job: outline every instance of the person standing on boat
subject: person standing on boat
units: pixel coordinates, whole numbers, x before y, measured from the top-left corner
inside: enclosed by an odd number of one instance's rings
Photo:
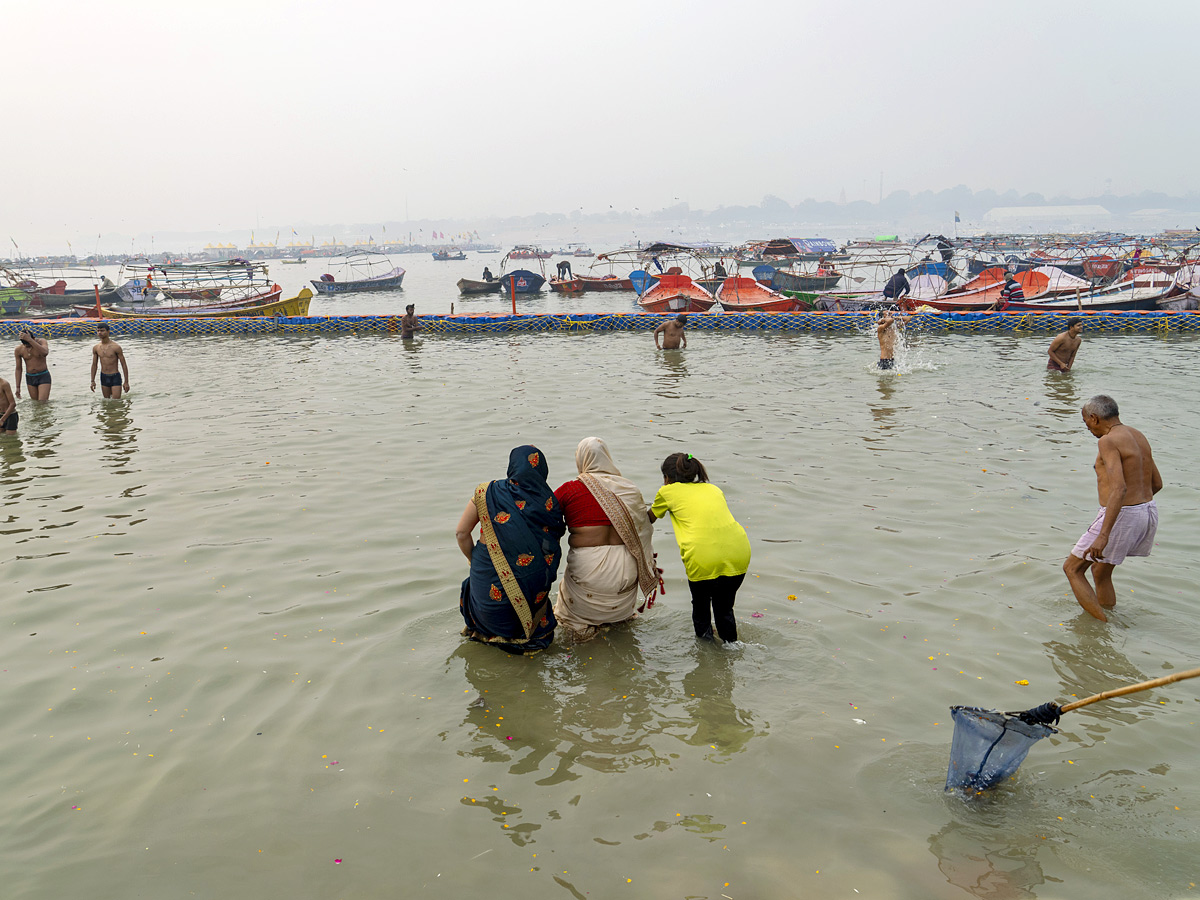
[[[414,338],[415,331],[422,328],[415,314],[415,304],[408,304],[405,308],[405,314],[400,320],[402,340],[410,340]]]
[[[1066,373],[1070,370],[1081,343],[1081,335],[1083,327],[1082,319],[1078,317],[1072,317],[1067,320],[1067,330],[1058,334],[1053,340],[1048,350],[1049,359],[1047,367],[1047,371]]]
[[[16,410],[16,399],[11,385],[4,378],[0,377],[0,433],[12,435],[16,433],[19,420],[19,416]]]
[[[894,368],[894,352],[895,342],[899,332],[899,328],[909,320],[910,316],[898,315],[891,310],[885,310],[880,316],[877,326],[877,338],[879,343],[880,353],[878,368],[882,370],[889,370]]]
[[[904,268],[898,268],[896,272],[888,281],[883,288],[882,295],[886,301],[899,302],[902,297],[906,297],[910,291],[910,285],[907,279]]]
[[[1113,569],[1129,556],[1150,556],[1159,519],[1154,497],[1164,484],[1153,458],[1150,444],[1141,432],[1120,422],[1117,402],[1107,395],[1097,395],[1086,402],[1081,411],[1084,424],[1098,440],[1098,453],[1094,464],[1100,509],[1090,528],[1083,534],[1063,564],[1063,570],[1080,606],[1093,617],[1107,622],[1106,610],[1115,607],[1116,595],[1111,578]],[[1085,576],[1090,567],[1095,583],[1094,589]]]
[[[482,274],[482,279],[486,282],[490,282],[494,280],[494,277],[486,265]]]
[[[654,332],[656,348],[669,350],[686,348],[686,337],[685,330],[687,322],[687,315],[681,312],[675,319],[666,321],[659,325]],[[660,345],[660,333],[663,337]]]
[[[714,277],[717,278],[723,279],[727,277],[727,273],[722,261],[718,260],[714,267]]]
[[[48,401],[51,388],[51,378],[48,368],[47,358],[49,351],[48,342],[42,338],[35,338],[27,328],[19,333],[20,342],[14,351],[16,360],[15,381],[15,397],[20,400],[23,365],[26,371],[25,380],[31,399],[41,402]]]
[[[102,323],[97,326],[97,335],[99,342],[93,346],[91,374],[91,391],[95,392],[97,366],[99,366],[102,394],[104,398],[120,399],[123,390],[127,392],[130,388],[128,366],[120,345],[110,339],[110,332],[108,324]],[[118,363],[124,375],[123,380],[118,368]]]

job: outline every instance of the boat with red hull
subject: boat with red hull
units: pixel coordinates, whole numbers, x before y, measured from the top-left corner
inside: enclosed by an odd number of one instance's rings
[[[782,312],[795,311],[799,309],[798,301],[777,292],[763,285],[753,278],[730,276],[723,282],[717,294],[717,298],[724,310],[732,312]]]
[[[606,291],[634,291],[632,282],[629,277],[622,278],[614,274],[599,277],[580,275],[574,278],[581,283],[583,292]]]
[[[709,291],[697,284],[688,275],[670,272],[661,276],[637,301],[640,307],[649,313],[672,313],[703,312],[712,308],[717,300]]]

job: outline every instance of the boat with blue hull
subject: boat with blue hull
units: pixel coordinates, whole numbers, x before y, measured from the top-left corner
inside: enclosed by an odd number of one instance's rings
[[[309,281],[320,294],[328,295],[360,292],[400,290],[405,273],[403,268],[394,266],[385,255],[371,252],[348,253],[340,267],[338,276],[328,273]]]

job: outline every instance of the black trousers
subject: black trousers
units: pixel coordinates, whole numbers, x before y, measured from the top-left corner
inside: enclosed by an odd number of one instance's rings
[[[735,576],[723,576],[709,580],[688,582],[692,598],[692,618],[695,631],[697,637],[711,637],[713,628],[712,622],[715,618],[717,634],[724,641],[731,642],[737,640],[737,629],[733,611],[736,594],[744,579],[744,574]]]

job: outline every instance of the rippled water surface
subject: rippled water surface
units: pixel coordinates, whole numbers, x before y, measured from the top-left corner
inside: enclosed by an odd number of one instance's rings
[[[1197,680],[1094,705],[1064,716],[1061,733],[1036,745],[1015,780],[974,803],[943,794],[954,703],[1013,709],[1090,694],[1196,665],[1197,592],[1188,545],[1200,527],[1194,478],[1194,340],[1086,336],[1074,374],[1045,374],[1046,337],[928,335],[916,332],[896,374],[875,371],[875,336],[697,333],[685,352],[656,352],[648,333],[399,339],[386,337],[124,339],[134,391],[118,403],[87,393],[88,342],[53,343],[54,399],[42,409],[22,401],[20,437],[0,440],[0,547],[6,575],[0,645],[5,898],[478,896],[669,897],[1176,897],[1194,893],[1200,813]],[[571,477],[577,440],[602,435],[625,472],[653,495],[662,457],[682,448],[702,459],[751,537],[754,562],[736,607],[745,648],[727,652],[691,638],[687,591],[669,524],[656,528],[669,594],[646,617],[595,642],[517,659],[461,639],[456,590],[467,565],[453,542],[454,523],[478,481],[502,476],[510,447],[533,442],[547,454],[553,485]],[[1095,513],[1094,442],[1079,420],[1081,402],[1110,392],[1151,441],[1166,482],[1155,554],[1117,569],[1118,608],[1109,626],[1087,618],[1071,598],[1059,565]],[[396,298],[444,313],[453,296],[416,283]],[[546,307],[629,308],[627,296],[586,303],[546,297]]]

